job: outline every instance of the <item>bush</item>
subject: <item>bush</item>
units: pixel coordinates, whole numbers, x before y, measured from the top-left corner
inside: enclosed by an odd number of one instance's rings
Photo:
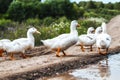
[[[26,20],[26,24],[29,25],[35,25],[33,26],[41,25],[40,20],[37,18],[34,19],[30,18]]]
[[[55,21],[52,17],[47,17],[43,19],[43,23],[45,26],[49,26],[51,24]]]
[[[85,12],[84,15],[84,17],[97,17],[97,14],[93,12]]]
[[[80,25],[80,29],[78,31],[79,35],[86,33],[84,34],[86,34],[88,28],[90,27],[94,27],[95,28],[99,26],[101,26],[101,22],[92,21],[86,20],[79,20]]]
[[[0,19],[0,30],[3,31],[7,30],[7,28],[13,26],[14,24],[15,23],[10,20],[2,19]]]
[[[29,18],[34,18],[38,17],[38,13],[37,13],[39,9],[37,8],[39,4],[40,1],[32,0],[34,1],[28,1],[22,0],[24,1],[18,0],[13,0],[13,2],[11,3],[7,12],[9,14],[8,17],[9,18],[15,21],[20,21],[20,22],[24,21]]]
[[[65,22],[63,23],[67,22],[71,22],[64,16],[59,18],[55,21],[56,23]]]
[[[26,13],[24,13],[25,9],[24,11],[24,6],[22,5],[25,5],[21,2],[17,0],[14,0],[10,5],[8,11],[8,17],[13,20],[16,21],[20,21],[20,22],[24,20],[25,18],[24,14]]]

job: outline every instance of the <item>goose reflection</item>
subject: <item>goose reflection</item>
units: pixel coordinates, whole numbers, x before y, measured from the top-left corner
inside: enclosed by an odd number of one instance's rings
[[[109,78],[111,74],[109,65],[108,61],[108,57],[106,55],[106,57],[103,61],[99,62],[98,67],[100,76],[102,79],[103,80],[108,80],[108,78]]]

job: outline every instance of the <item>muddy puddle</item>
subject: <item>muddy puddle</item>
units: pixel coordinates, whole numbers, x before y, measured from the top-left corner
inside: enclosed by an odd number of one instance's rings
[[[105,59],[101,61],[100,61],[96,64],[89,65],[84,68],[81,68],[69,71],[65,73],[61,74],[58,74],[57,76],[41,79],[44,80],[120,80],[120,53],[115,55],[110,55],[105,58],[107,59]]]

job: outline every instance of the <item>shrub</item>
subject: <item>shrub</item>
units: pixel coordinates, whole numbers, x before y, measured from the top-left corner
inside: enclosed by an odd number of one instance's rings
[[[14,25],[14,22],[10,21],[12,20],[0,19],[0,30],[3,31],[7,30],[8,26],[9,26],[9,27]]]
[[[84,15],[84,17],[97,17],[97,14],[93,12],[85,12]]]
[[[28,25],[32,25],[36,26],[41,24],[39,19],[37,18],[34,19],[30,18],[26,20],[26,24]]]
[[[61,22],[71,22],[64,16],[59,18],[54,22],[60,23]]]
[[[86,33],[84,34],[86,34],[88,28],[90,27],[94,27],[95,28],[101,25],[101,22],[92,21],[86,20],[79,20],[80,26],[80,28],[78,30],[79,35]]]
[[[54,22],[55,20],[51,17],[47,17],[43,19],[43,24],[47,26],[48,26]]]
[[[17,0],[14,0],[10,5],[8,11],[8,15],[9,13],[8,17],[13,20],[18,21],[23,21],[25,18],[24,13],[25,15],[24,10],[25,12],[23,5],[23,3]]]

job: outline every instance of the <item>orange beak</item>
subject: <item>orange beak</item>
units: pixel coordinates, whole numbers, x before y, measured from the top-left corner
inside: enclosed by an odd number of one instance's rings
[[[41,34],[39,31],[36,31],[36,33]]]

